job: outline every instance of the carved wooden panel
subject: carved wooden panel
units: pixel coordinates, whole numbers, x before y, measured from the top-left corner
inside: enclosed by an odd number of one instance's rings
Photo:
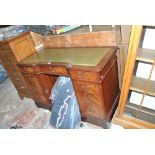
[[[17,62],[18,62],[28,57],[29,56],[30,56],[36,52],[35,47],[34,41],[32,39],[30,35],[31,34],[27,34],[25,35],[24,35],[11,42],[10,41],[10,46],[17,60]]]
[[[102,102],[102,96],[100,92],[101,91],[99,85],[100,84],[93,83],[89,83],[78,81],[73,81],[74,86],[75,88],[76,94],[78,98],[80,106],[81,113],[85,115],[86,116],[93,116],[98,118],[103,117]]]
[[[46,94],[44,94],[39,82],[38,77],[36,75],[30,74],[24,74],[24,76],[28,84],[33,96],[35,101],[37,101],[41,103],[42,102],[43,103],[47,103],[48,102],[44,96]]]

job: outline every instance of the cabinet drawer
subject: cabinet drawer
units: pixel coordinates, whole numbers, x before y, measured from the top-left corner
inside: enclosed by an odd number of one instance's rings
[[[44,73],[50,74],[63,75],[68,75],[67,69],[64,67],[55,67],[47,66],[43,66],[45,67],[40,67],[40,69],[39,70]]]
[[[100,78],[98,74],[99,73],[92,72],[78,71],[71,70],[70,73],[70,74],[73,80],[74,79],[82,80],[95,81],[100,80]]]

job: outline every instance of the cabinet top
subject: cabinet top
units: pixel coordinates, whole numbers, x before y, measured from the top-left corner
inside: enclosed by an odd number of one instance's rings
[[[53,64],[58,64],[58,63],[62,65],[63,64],[67,66],[79,66],[92,67],[96,67],[105,57],[105,59],[117,49],[113,47],[109,48],[110,47],[105,48],[101,47],[96,47],[98,48],[70,48],[52,49],[44,49],[41,51],[32,55],[19,63],[19,65],[34,65]]]

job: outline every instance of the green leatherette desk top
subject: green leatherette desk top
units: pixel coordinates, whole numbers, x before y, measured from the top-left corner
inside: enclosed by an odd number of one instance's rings
[[[102,48],[98,47],[100,48],[70,48],[52,49],[44,49],[27,58],[18,64],[25,64],[29,65],[36,64],[42,64],[59,63],[66,63],[74,66],[89,66],[94,67],[92,66],[97,66],[102,59],[104,58],[107,53],[111,51],[112,48]]]

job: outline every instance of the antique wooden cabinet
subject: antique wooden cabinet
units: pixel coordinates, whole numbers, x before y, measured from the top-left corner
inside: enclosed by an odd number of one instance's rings
[[[114,112],[118,102],[119,96],[118,71],[117,73],[117,61],[116,52],[117,48],[72,48],[50,49],[43,49],[42,51],[38,52],[18,63],[28,85],[30,89],[34,99],[39,107],[50,108],[51,104],[49,99],[50,93],[55,81],[58,76],[66,76],[71,78],[75,91],[78,101],[80,108],[82,119],[88,122],[105,127],[106,127],[106,122],[110,120]]]
[[[16,37],[13,37],[3,41],[0,41],[0,57],[2,61],[2,63],[12,81],[17,91],[20,98],[26,97],[33,98],[33,97],[25,80],[18,66],[17,67],[17,62],[18,62],[31,55],[35,53],[36,52],[35,47],[35,45],[29,33],[25,33]]]

